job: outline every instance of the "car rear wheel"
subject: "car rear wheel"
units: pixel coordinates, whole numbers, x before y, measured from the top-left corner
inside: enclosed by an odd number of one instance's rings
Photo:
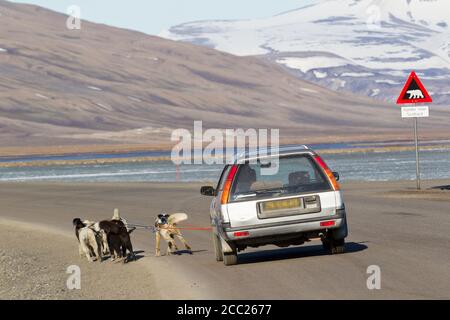
[[[331,255],[332,254],[341,254],[345,252],[345,240],[343,239],[339,239],[341,240],[333,240],[330,244]]]
[[[224,253],[223,256],[223,261],[226,266],[236,265],[237,263],[237,253],[235,252],[231,253]]]
[[[323,238],[322,241],[322,245],[324,250],[328,251],[332,254],[337,254],[344,253],[345,251],[345,241],[344,239],[334,240],[331,234],[330,234]]]
[[[213,239],[215,254],[216,261],[223,261],[223,255],[221,242],[219,236],[214,233],[213,234]]]

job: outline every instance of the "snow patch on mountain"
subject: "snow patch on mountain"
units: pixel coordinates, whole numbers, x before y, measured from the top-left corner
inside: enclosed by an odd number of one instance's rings
[[[94,86],[88,86],[87,88],[94,91],[104,91],[102,89]]]
[[[340,74],[342,75],[340,76],[344,77],[369,77],[374,75],[373,73],[363,72],[359,73],[353,72],[348,72]]]
[[[300,88],[300,90],[308,93],[318,93],[318,91],[314,90],[315,89],[305,88]]]
[[[293,69],[297,69],[305,73],[313,69],[317,68],[319,66],[327,68],[341,66],[346,65],[348,62],[343,59],[333,57],[317,56],[307,57],[301,58],[297,57],[283,58],[276,60],[277,62],[286,66]]]
[[[378,79],[374,81],[377,83],[383,84],[394,85],[398,85],[402,83],[396,81],[385,79]]]
[[[313,71],[314,74],[316,78],[321,79],[326,78],[328,76],[327,72]]]
[[[39,93],[35,93],[35,96],[42,99],[46,100],[50,99],[50,98],[44,95]]]
[[[181,40],[207,46],[237,55],[261,55],[280,64],[299,77],[326,86],[332,85],[337,90],[345,90],[370,96],[374,94],[373,89],[379,90],[375,96],[385,100],[394,101],[411,70],[415,70],[421,73],[426,81],[425,85],[437,93],[445,90],[450,82],[450,0],[316,0],[311,5],[267,18],[235,21],[204,21],[181,24],[163,32],[161,36],[175,40]],[[450,103],[448,95],[440,95],[435,102],[446,104]],[[346,84],[336,86],[334,80],[345,77]],[[316,76],[327,73],[326,77]]]

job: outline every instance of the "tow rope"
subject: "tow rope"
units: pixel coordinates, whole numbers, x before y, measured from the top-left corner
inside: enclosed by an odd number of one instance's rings
[[[175,229],[182,230],[201,231],[209,231],[213,229],[212,227],[205,227],[199,226],[187,225],[184,227],[160,227],[158,228],[154,226],[143,225],[139,224],[130,223],[126,223],[127,228],[129,226],[135,228],[141,228],[143,229],[150,230],[154,233],[156,233],[158,229],[172,230]]]

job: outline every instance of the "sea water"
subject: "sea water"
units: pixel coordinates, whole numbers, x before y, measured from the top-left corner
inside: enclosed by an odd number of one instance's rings
[[[223,165],[181,165],[177,167],[170,161],[150,161],[146,162],[131,162],[112,164],[78,165],[50,166],[37,166],[0,168],[0,182],[33,181],[124,182],[192,182],[209,181],[213,182],[217,180],[223,168]],[[386,152],[323,154],[322,156],[333,171],[339,172],[342,181],[358,180],[363,181],[378,181],[411,180],[415,179],[415,151],[406,152]],[[422,179],[439,179],[450,178],[450,149],[434,149],[420,152]]]

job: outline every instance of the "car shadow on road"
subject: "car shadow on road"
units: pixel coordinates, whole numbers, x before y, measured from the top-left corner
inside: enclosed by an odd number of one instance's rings
[[[321,256],[325,256],[330,255],[329,251],[323,249],[322,245],[313,245],[309,246],[295,247],[289,248],[277,249],[260,251],[248,253],[238,254],[238,264],[248,264],[269,261],[303,258],[310,257]],[[345,246],[345,252],[343,255],[362,251],[368,248],[363,242],[355,243],[357,242],[348,242]]]
[[[441,186],[437,186],[429,188],[432,190],[442,190],[442,191],[446,190],[450,190],[450,185],[443,185]]]

